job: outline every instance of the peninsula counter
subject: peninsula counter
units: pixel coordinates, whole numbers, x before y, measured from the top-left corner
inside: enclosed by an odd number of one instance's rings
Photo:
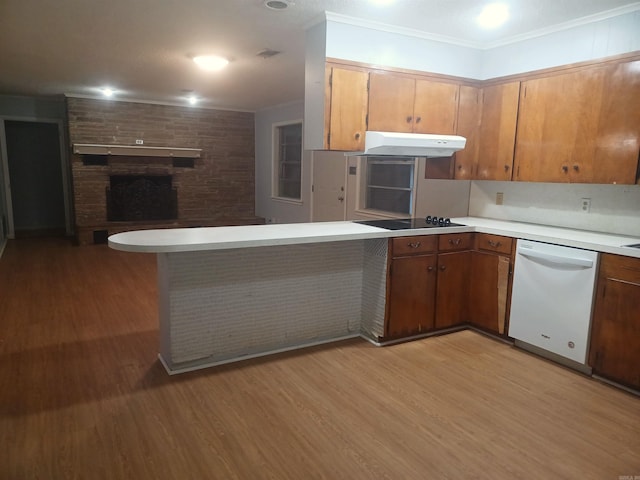
[[[543,226],[474,218],[456,218],[451,221],[467,225],[461,226],[393,231],[351,222],[322,222],[314,223],[131,231],[109,236],[109,247],[119,250],[157,254],[160,344],[159,357],[170,374],[177,373],[242,359],[358,336],[374,340],[383,336],[387,270],[387,239],[391,237],[471,232],[476,231],[549,242],[617,254],[640,257],[640,250],[622,247],[639,240],[627,237]]]

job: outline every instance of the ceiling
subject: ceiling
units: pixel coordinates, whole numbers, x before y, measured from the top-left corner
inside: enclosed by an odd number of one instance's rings
[[[397,0],[390,6],[376,6],[369,0],[293,0],[288,9],[276,11],[266,8],[262,0],[57,0],[0,0],[0,95],[57,95],[100,96],[100,87],[109,86],[117,90],[116,99],[184,104],[191,93],[201,98],[200,106],[254,111],[266,107],[302,99],[304,95],[304,30],[324,18],[324,12],[330,12],[362,22],[375,22],[448,38],[455,43],[484,48],[565,25],[586,17],[640,9],[640,2],[625,0],[503,0],[510,5],[511,20],[496,30],[481,30],[474,22],[484,3],[477,0]],[[216,53],[233,59],[222,72],[202,72],[191,60],[192,55]],[[266,48],[283,52],[267,60],[256,54]]]

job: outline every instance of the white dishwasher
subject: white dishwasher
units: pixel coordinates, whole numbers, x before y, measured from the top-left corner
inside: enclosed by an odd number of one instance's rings
[[[520,239],[517,243],[509,327],[509,335],[516,340],[516,344],[524,348],[530,345],[585,366],[587,353],[598,257],[598,252]]]

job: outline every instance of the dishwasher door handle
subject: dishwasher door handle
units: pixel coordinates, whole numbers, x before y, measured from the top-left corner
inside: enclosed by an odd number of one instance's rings
[[[545,260],[548,262],[562,266],[577,266],[587,268],[592,268],[594,265],[594,261],[590,259],[584,258],[565,256],[560,256],[536,250],[533,250],[518,248],[518,254],[535,259]]]

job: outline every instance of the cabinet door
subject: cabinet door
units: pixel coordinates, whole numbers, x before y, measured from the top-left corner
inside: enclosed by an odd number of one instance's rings
[[[386,74],[371,73],[369,79],[369,95],[368,130],[375,131],[404,132],[408,133],[412,132],[415,91],[415,79],[401,76]]]
[[[605,68],[596,68],[588,70],[536,79],[523,82],[523,93],[521,97],[515,155],[515,179],[523,181],[556,182],[570,182],[581,169],[581,165],[591,154],[588,147],[590,142],[588,137],[593,135],[596,129],[597,109],[593,107],[601,102],[601,95],[605,72]],[[586,178],[587,173],[583,167],[582,172]]]
[[[329,125],[328,148],[332,150],[359,151],[364,150],[364,139],[366,128],[367,103],[368,99],[367,88],[368,73],[364,72],[333,67],[331,70],[330,87]]]
[[[453,135],[456,130],[456,119],[457,115],[459,87],[458,85],[419,79],[415,81],[415,95],[413,111],[413,133],[444,134]]]
[[[433,326],[435,307],[436,268],[437,256],[434,254],[395,258],[391,261],[388,288],[386,334],[388,338],[407,336],[431,330]]]
[[[632,184],[636,182],[640,136],[640,73],[638,69],[639,61],[613,65],[601,65],[574,72],[531,80],[523,82],[519,108],[515,155],[515,179],[525,181],[599,183],[617,183]]]
[[[589,361],[595,373],[635,388],[640,388],[640,259],[604,254],[601,257],[600,271],[598,278],[590,344]]]
[[[636,173],[638,166],[640,143],[640,61],[634,61],[608,67],[603,92],[603,97],[600,105],[597,137],[592,139],[594,156],[593,155],[592,183],[630,184],[637,183]]]
[[[490,86],[483,89],[483,99],[478,153],[477,168],[474,178],[485,180],[511,180],[512,174],[520,82],[512,82],[505,84]]]
[[[464,149],[455,153],[455,167],[454,171],[455,179],[472,179],[477,160],[480,138],[480,127],[482,108],[482,89],[468,86],[460,86],[459,101],[457,120],[457,129],[456,134],[466,138],[466,144]]]
[[[435,328],[444,328],[458,325],[467,321],[468,303],[468,294],[471,252],[467,251],[438,254],[438,272],[436,294],[436,303],[437,307],[435,321]]]
[[[510,265],[510,258],[506,256],[482,252],[473,252],[471,266],[469,302],[471,308],[469,315],[472,324],[497,334],[504,334],[505,332]]]

